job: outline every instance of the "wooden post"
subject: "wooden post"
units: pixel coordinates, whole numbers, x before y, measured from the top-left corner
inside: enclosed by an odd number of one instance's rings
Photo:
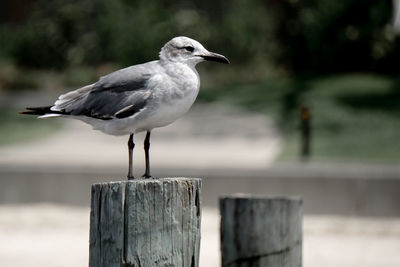
[[[236,196],[220,197],[221,230],[222,267],[245,267],[249,266],[276,267],[298,267],[302,266],[302,200],[295,198],[251,196]]]
[[[92,192],[90,222],[90,242],[89,267],[154,266],[198,266],[199,259],[201,210],[201,179],[193,178],[164,178],[162,179],[148,179],[103,183],[92,185]]]
[[[301,159],[304,160],[308,160],[310,156],[311,150],[310,152],[311,134],[311,113],[310,109],[307,105],[303,105],[300,107],[301,133]]]

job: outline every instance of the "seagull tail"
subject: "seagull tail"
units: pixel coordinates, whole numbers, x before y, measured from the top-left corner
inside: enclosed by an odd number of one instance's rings
[[[43,107],[27,107],[25,111],[19,112],[19,114],[30,115],[37,115],[43,117],[48,117],[59,116],[65,114],[63,115],[67,114],[64,112],[51,110],[51,107],[53,106],[45,106]]]

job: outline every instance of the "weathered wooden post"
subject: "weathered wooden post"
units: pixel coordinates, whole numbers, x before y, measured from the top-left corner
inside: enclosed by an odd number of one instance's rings
[[[193,178],[165,178],[163,179],[149,179],[102,183],[92,185],[92,192],[90,222],[90,244],[89,267],[154,266],[198,266],[199,259],[201,210],[201,179]]]
[[[238,195],[220,198],[221,228],[221,240],[222,262],[222,267],[254,267],[298,267],[302,266],[302,200],[297,198],[252,196]]]

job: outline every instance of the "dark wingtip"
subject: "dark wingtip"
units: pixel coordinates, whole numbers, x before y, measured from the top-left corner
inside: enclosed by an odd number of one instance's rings
[[[49,113],[53,112],[50,110],[51,106],[47,106],[43,107],[27,107],[25,111],[18,112],[18,114],[27,115],[44,115],[48,113]]]

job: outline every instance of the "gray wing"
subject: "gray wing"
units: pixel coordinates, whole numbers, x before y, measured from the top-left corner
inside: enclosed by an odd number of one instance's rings
[[[116,118],[123,118],[128,117],[136,113],[145,107],[146,103],[152,92],[147,86],[148,81],[151,76],[151,69],[147,68],[143,65],[138,65],[117,71],[103,77],[86,92],[86,96],[77,98],[78,101],[69,106],[67,112],[71,115],[82,115],[105,120]]]

